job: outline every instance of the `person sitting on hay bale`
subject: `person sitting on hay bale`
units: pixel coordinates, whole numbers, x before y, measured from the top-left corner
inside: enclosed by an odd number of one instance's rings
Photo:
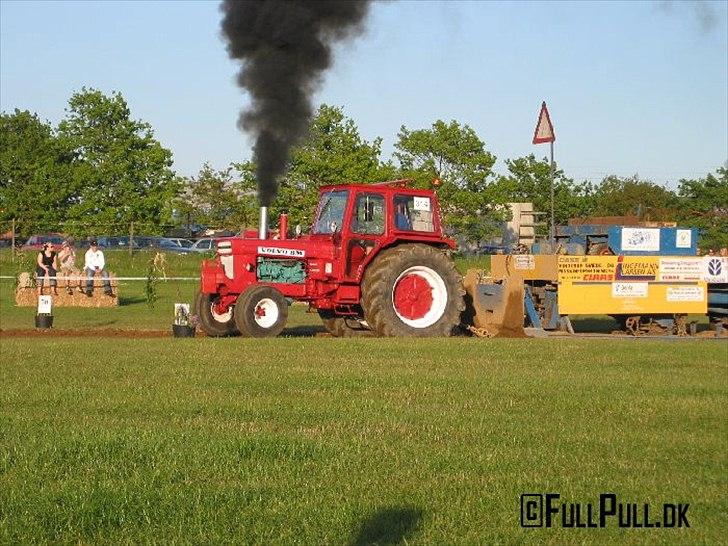
[[[103,279],[104,293],[108,296],[115,297],[111,288],[108,271],[105,268],[105,260],[103,252],[98,247],[97,241],[93,240],[90,244],[90,248],[86,252],[85,257],[84,270],[86,274],[86,294],[89,298],[93,296],[94,276],[96,273],[100,273]]]
[[[37,276],[37,295],[42,295],[45,276],[49,277],[49,283],[54,295],[58,295],[57,286],[57,278],[56,280],[58,266],[57,261],[57,253],[54,251],[52,243],[48,242],[43,245],[43,249],[39,253],[37,257],[36,278]]]
[[[83,293],[84,291],[79,269],[75,266],[76,254],[71,241],[66,240],[62,244],[61,250],[58,255],[58,259],[60,264],[60,270],[62,275],[67,278],[66,290],[69,295],[73,295],[73,290],[70,278],[75,276],[78,280],[78,291]]]

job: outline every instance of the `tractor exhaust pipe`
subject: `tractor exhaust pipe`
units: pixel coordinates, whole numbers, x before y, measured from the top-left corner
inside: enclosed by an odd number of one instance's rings
[[[259,239],[263,240],[267,239],[268,231],[268,206],[260,206],[259,229]]]

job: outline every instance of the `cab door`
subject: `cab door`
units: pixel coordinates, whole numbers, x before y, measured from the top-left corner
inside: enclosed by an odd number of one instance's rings
[[[385,196],[381,193],[369,191],[363,191],[356,194],[352,209],[351,219],[345,243],[346,247],[346,276],[353,279],[358,276],[360,266],[364,263],[368,255],[375,250],[386,230],[387,206]]]

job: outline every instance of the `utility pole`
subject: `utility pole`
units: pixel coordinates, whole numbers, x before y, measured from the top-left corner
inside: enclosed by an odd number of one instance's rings
[[[553,250],[555,247],[555,173],[554,150],[554,143],[553,139],[550,143],[550,243]]]
[[[555,133],[550,118],[545,101],[543,101],[536,127],[534,133],[533,144],[550,143],[550,217],[549,240],[553,252],[555,249],[555,175],[554,149]]]
[[[133,247],[134,227],[134,223],[133,220],[130,224],[129,248],[129,255],[132,256],[133,252]]]

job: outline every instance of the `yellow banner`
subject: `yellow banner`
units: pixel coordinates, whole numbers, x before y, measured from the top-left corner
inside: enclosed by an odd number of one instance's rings
[[[707,284],[695,274],[694,257],[635,256],[560,256],[558,261],[559,309],[561,314],[681,314],[688,313],[705,314],[707,310]]]

